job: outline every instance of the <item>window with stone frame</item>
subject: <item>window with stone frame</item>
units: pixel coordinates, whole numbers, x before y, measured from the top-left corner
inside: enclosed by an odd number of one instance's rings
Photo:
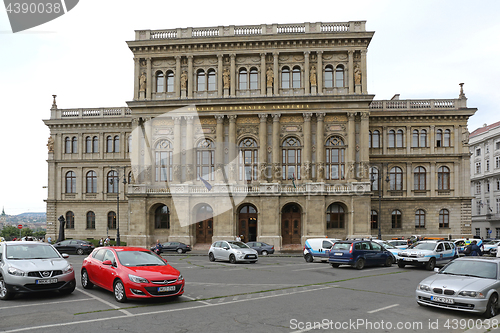
[[[118,193],[119,183],[118,172],[113,170],[111,171],[109,171],[107,175],[107,193]]]
[[[250,69],[249,78],[249,89],[252,90],[256,90],[259,88],[258,79],[258,72],[257,68],[253,67]]]
[[[339,88],[344,87],[344,67],[343,65],[339,65],[336,67],[335,74],[335,87]]]
[[[108,229],[116,229],[117,224],[116,219],[116,213],[113,211],[109,211],[107,215],[107,225]]]
[[[296,89],[297,88],[301,88],[301,68],[298,66],[294,66],[292,72],[292,88]]]
[[[65,176],[66,192],[64,193],[76,193],[76,176],[75,172],[71,171],[68,171]]]
[[[201,69],[197,71],[197,91],[200,92],[205,91],[206,89],[206,78],[205,73],[203,69]]]
[[[441,209],[439,213],[439,228],[449,228],[449,211],[446,209]]]
[[[74,217],[75,217],[73,212],[72,211],[68,211],[66,214],[66,229],[74,229],[75,225],[74,221]]]
[[[373,148],[380,148],[380,131],[378,130],[373,130],[375,131],[369,133],[371,134],[370,141],[370,147]]]
[[[70,151],[74,154],[78,153],[78,141],[76,136],[72,138],[72,151]]]
[[[168,140],[162,138],[155,146],[155,181],[160,182],[173,181],[173,147],[172,143]]]
[[[345,149],[344,142],[341,137],[335,136],[331,136],[327,141],[325,147],[325,175],[327,180],[345,179]]]
[[[216,73],[214,69],[209,69],[207,72],[208,91],[215,91],[217,90],[216,77]]]
[[[93,151],[92,137],[91,136],[87,136],[85,140],[85,153],[92,153]]]
[[[117,134],[115,137],[114,135],[113,142],[113,152],[116,153],[120,152],[120,138]]]
[[[93,147],[92,152],[94,153],[98,153],[99,151],[99,140],[98,136],[94,136],[92,140],[93,142],[92,141]]]
[[[172,71],[168,71],[166,75],[166,92],[169,93],[174,92],[175,88],[175,83],[174,74]]]
[[[343,229],[345,226],[345,210],[340,204],[334,203],[327,208],[326,216],[327,222],[326,221],[327,227],[327,229]]]
[[[438,190],[449,190],[450,188],[450,170],[447,166],[442,166],[438,168]]]
[[[441,129],[437,129],[436,132],[436,147],[442,147],[443,145],[443,133]]]
[[[495,167],[496,169],[500,168],[500,156],[496,156],[495,159]]]
[[[297,179],[301,179],[301,175],[300,171],[301,165],[301,157],[302,147],[300,141],[295,137],[288,137],[283,141],[282,146],[282,179],[285,180]]]
[[[400,148],[404,146],[404,135],[402,130],[397,130],[396,135],[396,147]]]
[[[390,181],[390,190],[403,190],[403,172],[401,168],[396,166],[396,167],[391,168],[389,175]]]
[[[395,130],[389,130],[388,135],[388,147],[390,148],[394,148],[395,146],[395,140],[396,134]]]
[[[113,145],[113,137],[110,135],[108,135],[106,139],[106,152],[108,153],[112,153],[114,148]]]
[[[419,166],[414,169],[414,190],[426,190],[426,169],[423,167]]]
[[[197,144],[196,155],[196,164],[197,180],[201,175],[206,181],[214,180],[215,166],[215,146],[212,140],[208,139],[203,139]]]
[[[370,167],[370,172],[371,190],[374,191],[378,191],[379,189],[379,169],[376,167]]]
[[[391,214],[391,218],[392,226],[393,229],[400,229],[402,226],[402,214],[400,210],[393,210]]]
[[[481,183],[479,182],[477,182],[475,186],[476,192],[476,194],[481,194]]]
[[[415,228],[425,228],[425,211],[421,209],[418,209],[415,213]]]
[[[378,229],[378,212],[375,210],[371,210],[371,215],[370,213],[371,218],[370,219],[371,229]]]
[[[91,170],[92,171],[88,171],[86,175],[86,193],[97,193],[97,175],[95,171]]]
[[[164,75],[162,71],[157,71],[155,76],[156,82],[156,91],[157,93],[161,93],[164,92],[165,86],[165,79]]]
[[[476,162],[475,165],[475,173],[477,174],[481,173],[481,162]]]
[[[70,137],[66,137],[65,140],[65,146],[64,153],[68,154],[72,152],[71,138]]]
[[[450,147],[451,145],[451,131],[448,129],[447,128],[444,132],[443,143],[443,147]]]
[[[290,70],[288,66],[286,66],[282,68],[281,73],[281,88],[284,89],[288,89],[291,87],[290,78]]]
[[[162,205],[155,209],[155,229],[169,229],[170,227],[170,213],[169,209],[166,205]]]
[[[95,229],[95,213],[92,211],[88,211],[86,215],[86,229]]]
[[[239,90],[247,90],[248,88],[248,76],[247,69],[243,67],[239,71],[238,79],[239,85]]]
[[[249,182],[258,180],[258,146],[256,141],[252,138],[245,138],[240,141],[239,146],[239,180],[245,180]]]
[[[486,164],[485,167],[485,172],[489,172],[490,170],[490,165],[489,160],[486,160],[485,163]]]
[[[327,88],[333,88],[333,68],[331,65],[327,65],[325,68],[324,75],[324,87]]]
[[[500,198],[496,198],[496,214],[500,214]],[[500,237],[496,237],[499,238],[500,238]]]

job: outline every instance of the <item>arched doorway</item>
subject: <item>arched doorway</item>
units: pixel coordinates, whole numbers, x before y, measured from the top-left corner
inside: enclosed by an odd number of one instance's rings
[[[208,205],[204,204],[198,208],[196,215],[196,243],[212,243],[213,227],[213,212],[212,208]]]
[[[295,244],[301,244],[301,211],[299,206],[295,204],[289,204],[282,208],[282,221],[281,225],[282,235],[282,245]]]
[[[243,242],[256,241],[257,239],[257,212],[254,206],[250,205],[243,205],[239,211],[238,222],[239,220],[238,229],[238,235],[243,235],[242,240]]]

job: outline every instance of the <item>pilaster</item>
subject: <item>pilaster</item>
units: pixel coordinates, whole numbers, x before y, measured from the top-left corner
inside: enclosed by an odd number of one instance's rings
[[[237,96],[236,95],[236,79],[235,81],[236,73],[236,69],[235,62],[236,54],[232,53],[234,54],[230,54],[230,95],[233,97]]]
[[[218,61],[217,78],[217,97],[222,97],[223,91],[223,54],[217,54]]]
[[[311,180],[311,172],[312,168],[311,161],[312,160],[311,155],[311,148],[312,144],[311,135],[311,121],[312,113],[303,113],[304,129],[304,153],[302,165],[302,177],[306,182]]]
[[[350,182],[355,181],[355,171],[356,167],[355,152],[355,112],[347,112],[348,121],[347,128],[348,145],[347,150],[347,160],[346,166],[347,164],[346,179]]]
[[[317,174],[317,182],[324,182],[324,118],[327,113],[316,113],[317,124],[316,135],[316,152]]]
[[[273,152],[272,150],[273,163],[272,178],[274,183],[281,180],[280,147],[280,118],[281,114],[276,113],[272,115],[273,119],[273,131],[272,135],[273,141]]]
[[[152,92],[151,94],[152,84],[152,76],[151,61],[151,57],[147,57],[149,58],[146,58],[147,63],[146,82],[146,98],[147,100],[151,100]]]
[[[133,58],[134,62],[134,93],[133,98],[134,100],[138,100],[139,98],[139,87],[140,67],[140,58],[136,57]]]
[[[354,80],[354,75],[353,54],[353,50],[348,50],[348,72],[347,81],[346,83],[348,87],[348,92],[349,94],[353,94],[354,92],[355,81]]]
[[[323,94],[323,61],[322,57],[323,51],[317,51],[317,65],[318,63],[317,70],[317,78],[318,94],[321,95]]]
[[[266,53],[260,53],[261,60],[260,71],[260,92],[261,96],[265,96],[266,94],[266,88],[267,84],[266,79],[266,63],[265,56],[266,58]]]
[[[187,84],[188,94],[188,98],[193,98],[193,83],[195,80],[194,81],[193,68],[193,57],[192,55],[188,55],[187,57],[188,61],[188,77]]]
[[[367,50],[365,49],[366,50],[361,50],[361,68],[362,74],[361,78],[362,86],[362,92],[363,94],[367,94],[367,60],[366,53],[367,55]]]
[[[275,96],[279,95],[279,88],[280,84],[279,77],[279,68],[278,61],[279,53],[277,52],[273,52],[273,73],[274,77],[273,92]]]
[[[194,116],[190,115],[188,116],[184,116],[186,123],[187,128],[186,129],[186,181],[191,182],[196,179],[194,172],[194,167],[193,163],[195,150],[194,143],[194,129],[193,122]]]
[[[175,82],[174,91],[175,89],[175,97],[179,99],[181,96],[180,80],[181,72],[181,56],[175,56],[176,63]]]
[[[267,114],[262,113],[258,115],[260,119],[259,130],[259,170],[260,174],[259,175],[259,179],[264,182],[268,179],[266,179],[267,155],[267,149],[266,151],[267,143]]]
[[[173,144],[174,148],[173,157],[173,183],[181,183],[181,122],[182,118],[179,116],[175,116],[177,117],[173,117],[174,123],[174,135]]]
[[[310,68],[309,61],[310,51],[305,51],[304,54],[304,71],[305,69],[304,78],[304,82],[305,94],[308,95],[310,94]]]

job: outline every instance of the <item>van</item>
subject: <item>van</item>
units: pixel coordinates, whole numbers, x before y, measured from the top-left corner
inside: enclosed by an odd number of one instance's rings
[[[329,252],[332,246],[336,242],[340,239],[322,238],[313,238],[312,239],[308,239],[305,243],[303,252],[304,258],[306,262],[313,262],[314,259],[318,259],[322,261],[328,261],[329,256]]]

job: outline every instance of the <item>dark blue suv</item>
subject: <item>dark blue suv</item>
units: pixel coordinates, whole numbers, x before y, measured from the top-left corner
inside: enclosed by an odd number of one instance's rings
[[[396,260],[392,253],[388,251],[380,244],[367,240],[348,240],[344,241],[340,241],[335,243],[330,250],[329,257],[329,261],[332,267],[336,268],[342,265],[350,265],[360,270],[366,266],[375,265],[383,265],[390,267]]]

